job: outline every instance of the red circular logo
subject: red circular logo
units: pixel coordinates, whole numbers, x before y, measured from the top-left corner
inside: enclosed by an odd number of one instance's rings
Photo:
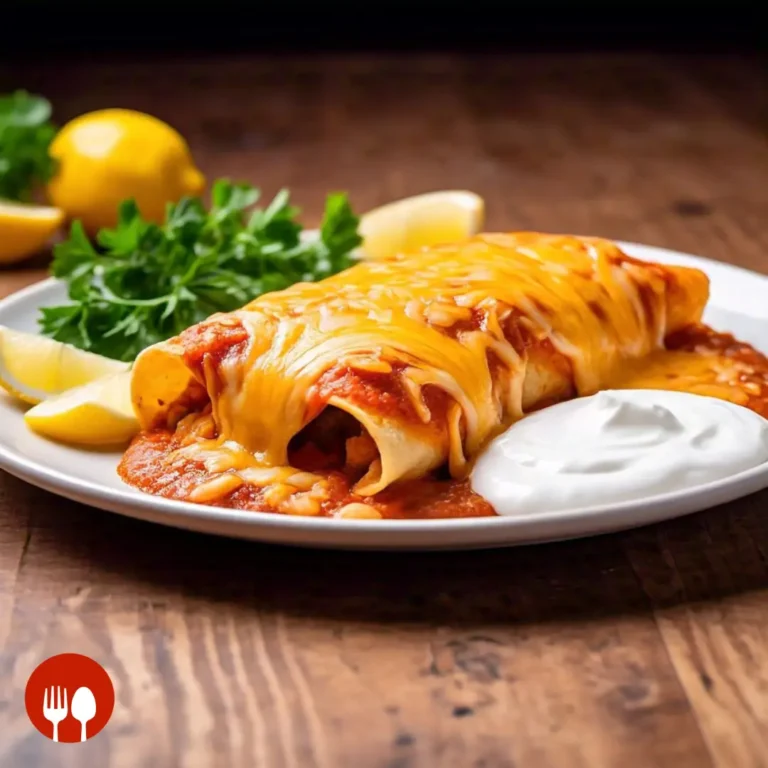
[[[108,722],[113,712],[115,697],[112,681],[103,667],[91,658],[76,653],[66,653],[54,656],[42,662],[32,673],[27,683],[25,693],[25,706],[30,721],[43,735],[56,742],[72,743],[86,741],[100,732]]]

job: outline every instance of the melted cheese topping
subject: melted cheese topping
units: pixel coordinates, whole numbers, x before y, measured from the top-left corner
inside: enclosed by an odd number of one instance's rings
[[[610,388],[621,389],[655,389],[679,391],[711,397],[728,401],[744,406],[748,405],[750,388],[756,396],[762,394],[757,385],[744,380],[753,372],[747,363],[719,355],[705,355],[694,352],[673,350],[659,350],[643,360],[627,362],[611,381]]]
[[[367,429],[381,455],[354,490],[363,495],[375,494],[395,480],[420,476],[448,460],[452,474],[459,477],[487,440],[536,405],[545,392],[566,391],[570,385],[579,395],[592,394],[615,380],[627,360],[644,358],[662,346],[665,335],[699,319],[708,295],[707,278],[698,270],[647,264],[626,257],[611,242],[595,239],[522,233],[479,236],[466,243],[435,248],[383,262],[362,263],[321,283],[300,285],[262,297],[226,319],[247,329],[247,345],[236,353],[204,358],[201,370],[192,373],[207,389],[219,438],[246,449],[254,466],[281,467],[288,463],[288,442],[313,418],[307,403],[321,376],[337,366],[400,377],[404,399],[410,401],[416,417],[408,420],[336,395],[327,402],[351,414]],[[145,427],[157,423],[159,415],[169,417],[188,383],[181,371],[184,348],[176,340],[141,354],[134,369],[134,400]],[[547,384],[546,380],[565,376],[530,358],[527,348],[511,341],[510,323],[519,325],[532,339],[545,340],[570,362],[572,381]],[[427,385],[443,391],[451,402],[439,430],[422,394]],[[205,323],[222,323],[221,315]],[[530,383],[539,380],[541,392]]]

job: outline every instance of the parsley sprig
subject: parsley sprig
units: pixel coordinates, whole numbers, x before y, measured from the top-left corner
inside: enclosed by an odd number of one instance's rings
[[[56,130],[50,121],[51,109],[50,103],[44,98],[31,95],[24,91],[17,91],[10,95],[0,97],[0,198],[26,202],[31,200],[34,188],[50,179],[55,169],[55,162],[47,153]]]
[[[40,325],[44,333],[53,338],[108,357],[130,362],[145,347],[170,337],[216,312],[233,310],[264,293],[279,290],[301,281],[318,281],[354,264],[353,250],[362,242],[357,230],[359,222],[343,193],[328,195],[319,239],[304,241],[300,236],[303,227],[296,220],[298,210],[290,205],[288,191],[280,191],[268,206],[247,211],[258,201],[259,191],[248,185],[221,180],[213,186],[211,210],[206,210],[200,198],[185,198],[168,208],[164,225],[145,222],[133,200],[122,203],[116,228],[99,231],[96,248],[77,221],[72,224],[69,239],[55,247],[51,274],[67,282],[70,303],[41,309]]]

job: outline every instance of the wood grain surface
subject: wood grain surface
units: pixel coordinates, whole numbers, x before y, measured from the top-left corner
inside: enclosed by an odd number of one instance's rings
[[[366,766],[465,766],[742,768],[768,765],[768,493],[638,531],[572,542],[487,552],[400,554],[309,551],[208,538],[129,520],[76,505],[0,473],[0,764],[5,768],[49,767]],[[405,58],[73,59],[0,68],[0,90],[21,86],[48,94],[61,121],[90,109],[119,105],[153,112],[183,131],[208,176],[227,175],[259,183],[267,195],[286,185],[315,224],[327,189],[347,189],[360,210],[409,194],[439,188],[470,188],[487,199],[489,228],[526,228],[602,235],[676,248],[768,273],[768,142],[766,138],[766,79],[759,61],[736,58],[445,57]],[[114,718],[98,737],[83,745],[53,745],[33,730],[24,713],[23,691],[29,673],[44,657],[67,651],[88,654],[104,664],[118,689]],[[44,276],[41,262],[0,274],[0,295]]]

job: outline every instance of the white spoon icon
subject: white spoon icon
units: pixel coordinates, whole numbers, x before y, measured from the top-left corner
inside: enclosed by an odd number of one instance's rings
[[[81,742],[87,741],[86,726],[87,722],[93,719],[96,713],[96,701],[93,693],[88,687],[80,687],[75,692],[71,701],[71,713],[73,717],[81,723]]]

